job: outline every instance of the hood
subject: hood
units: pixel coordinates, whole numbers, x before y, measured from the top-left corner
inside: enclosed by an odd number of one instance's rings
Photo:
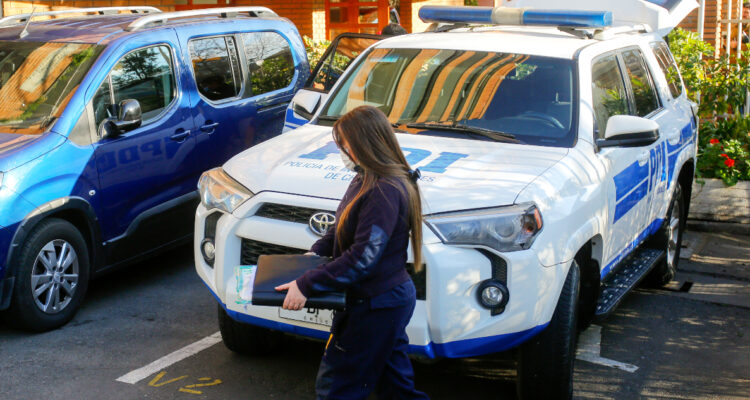
[[[6,172],[16,167],[26,163],[38,157],[63,143],[65,138],[55,133],[49,132],[44,134],[38,135],[0,133],[0,172]]]
[[[521,191],[538,176],[565,156],[568,149],[407,134],[397,134],[399,142],[412,167],[420,168],[422,175],[420,182],[425,214],[512,204]],[[312,125],[307,125],[284,134],[238,154],[224,165],[225,171],[256,194],[263,191],[272,191],[340,200],[355,174],[345,168],[331,135],[331,128]]]
[[[563,2],[559,0],[508,0],[503,2],[503,6],[512,7],[529,7],[539,9],[570,10],[599,11],[611,11],[613,15],[613,26],[646,24],[663,36],[667,34],[675,27],[693,10],[698,7],[697,0],[568,0]]]

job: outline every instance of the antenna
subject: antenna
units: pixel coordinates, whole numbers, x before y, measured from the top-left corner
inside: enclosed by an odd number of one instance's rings
[[[19,38],[22,39],[28,35],[28,33],[27,29],[32,19],[32,17],[35,11],[36,7],[34,7],[29,15],[25,25],[23,29],[19,34]]]

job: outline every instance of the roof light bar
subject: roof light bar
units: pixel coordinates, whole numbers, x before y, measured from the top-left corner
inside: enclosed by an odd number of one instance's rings
[[[422,21],[427,22],[482,24],[517,25],[535,25],[558,26],[588,28],[602,28],[612,25],[613,17],[610,11],[546,10],[542,10],[522,8],[467,6],[469,7],[453,6],[422,6],[419,11],[419,16]]]

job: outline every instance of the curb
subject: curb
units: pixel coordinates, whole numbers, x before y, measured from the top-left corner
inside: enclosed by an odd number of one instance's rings
[[[744,235],[750,235],[750,225],[746,224],[727,222],[720,222],[688,219],[686,222],[687,229],[691,231],[721,233],[728,233]]]

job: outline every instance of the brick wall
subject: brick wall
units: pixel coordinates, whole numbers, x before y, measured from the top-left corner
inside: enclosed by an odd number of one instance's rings
[[[430,25],[421,21],[418,16],[418,9],[425,5],[439,5],[464,6],[464,0],[401,0],[400,5],[400,16],[403,27],[409,32],[422,32]]]
[[[3,1],[3,12],[5,16],[23,13],[30,13],[33,8],[36,12],[73,9],[71,8],[97,7],[124,6],[154,6],[165,11],[174,11],[174,6],[173,8],[174,0],[77,0],[48,0],[44,1],[30,0],[25,1]]]

